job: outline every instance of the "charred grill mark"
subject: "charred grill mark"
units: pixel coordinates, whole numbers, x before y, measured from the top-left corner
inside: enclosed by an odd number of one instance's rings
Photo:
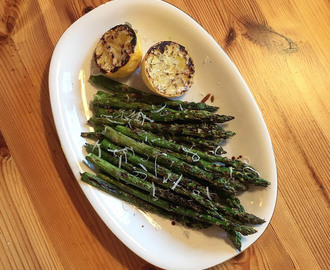
[[[165,47],[168,45],[166,44],[160,44],[153,49],[158,50],[163,54],[165,50]]]
[[[100,70],[103,74],[107,74],[108,72],[108,71],[99,66],[98,66]]]
[[[128,63],[129,59],[130,59],[130,55],[126,53],[124,58],[122,60],[119,67],[118,67],[119,69],[122,65],[123,66]]]
[[[150,48],[147,53],[150,54],[154,52],[154,51],[158,51],[162,53],[162,55],[165,51],[165,49],[166,47],[171,45],[175,43],[172,42],[170,41],[161,41]],[[183,47],[183,51],[185,50],[183,46],[179,45],[181,46],[180,49],[181,51],[181,47]]]
[[[114,109],[112,108],[105,108],[107,113],[111,114],[114,113]]]
[[[101,42],[103,46],[106,42],[105,36],[104,34],[101,38]]]
[[[134,51],[134,49],[137,43],[137,38],[135,33],[134,33],[130,36],[132,36],[131,44],[132,48],[132,51]]]
[[[100,56],[95,53],[97,52],[94,52],[94,58],[95,60],[99,58]]]
[[[192,58],[189,57],[187,65],[188,68],[192,73],[189,74],[189,78],[191,78],[193,73],[195,72],[195,68]]]
[[[134,131],[132,132],[140,136],[144,134],[139,130],[135,129],[131,130]]]
[[[100,66],[97,61],[101,56],[96,54],[96,52],[94,52],[94,59],[96,64],[101,72],[105,74],[108,72]]]
[[[130,43],[132,47],[132,49],[133,51],[137,43],[137,38],[135,33],[133,29],[127,25],[123,24],[117,26],[119,31],[127,31],[128,33],[127,37],[128,36],[132,38],[132,39]]]
[[[184,46],[180,45],[179,46],[179,50],[183,52],[187,51],[186,50]]]
[[[120,172],[120,176],[124,178],[128,178],[128,174],[125,172]]]
[[[118,66],[113,67],[110,71],[112,73],[114,73],[119,70],[120,67]]]
[[[183,168],[184,166],[185,170],[190,171],[191,168],[189,164],[183,163]]]

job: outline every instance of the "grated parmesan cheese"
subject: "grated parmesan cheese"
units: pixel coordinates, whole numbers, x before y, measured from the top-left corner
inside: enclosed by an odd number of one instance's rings
[[[137,174],[135,175],[139,175],[139,174],[144,176],[143,180],[146,180],[147,178],[147,174],[143,172],[139,171],[134,171],[132,172]]]
[[[217,154],[217,152],[220,148],[221,150],[221,146],[217,146],[214,152],[214,155],[217,156],[221,156],[221,154]]]
[[[99,142],[99,141],[98,139],[92,149],[92,153],[94,150],[96,146],[98,149],[98,157],[101,157],[101,150]]]
[[[230,174],[230,178],[232,178],[232,176],[233,168],[231,167],[229,167]]]
[[[195,162],[199,161],[200,160],[200,156],[195,152],[191,151],[191,150],[193,146],[189,149],[186,149],[188,148],[182,146],[182,150],[188,154],[188,153],[191,154],[192,154],[192,161]]]
[[[209,188],[207,185],[206,190],[206,194],[209,200],[213,200],[212,199],[210,195]]]
[[[257,177],[260,177],[260,173],[251,167],[247,166],[243,168],[243,172],[247,171],[245,170],[250,170],[251,171],[257,175]]]
[[[148,172],[148,171],[145,166],[140,163],[138,165],[144,170],[147,172]]]
[[[171,174],[167,174],[166,179],[164,176],[163,179],[163,183],[167,183],[168,181],[169,179],[170,181]]]
[[[178,185],[182,178],[182,173],[174,184],[171,189],[174,190]]]
[[[164,105],[164,106],[159,109],[155,111],[151,111],[151,113],[159,113],[164,109],[166,108],[167,104]]]
[[[154,169],[155,175],[157,178],[157,155],[156,155],[154,163]]]
[[[121,168],[122,162],[122,155],[119,156],[119,161],[118,168]]]

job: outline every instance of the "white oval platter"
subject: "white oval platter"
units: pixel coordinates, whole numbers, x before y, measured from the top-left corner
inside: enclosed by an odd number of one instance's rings
[[[144,213],[132,206],[95,189],[80,181],[80,173],[89,170],[84,161],[85,152],[83,146],[86,140],[80,137],[80,132],[91,130],[86,123],[91,114],[89,103],[97,89],[87,81],[90,75],[94,71],[92,57],[96,43],[103,33],[117,24],[128,23],[136,30],[142,42],[144,54],[152,44],[162,40],[173,40],[185,46],[194,60],[196,71],[194,86],[182,99],[192,101],[199,101],[208,94],[215,96],[212,105],[219,105],[221,114],[235,115],[235,119],[227,127],[238,134],[224,147],[229,156],[244,155],[260,173],[262,177],[270,181],[271,187],[264,189],[252,189],[239,197],[247,211],[266,219],[265,223],[256,227],[257,233],[242,239],[242,251],[249,247],[262,235],[269,223],[275,207],[277,195],[277,177],[275,159],[269,135],[260,111],[251,93],[236,67],[214,39],[194,20],[188,15],[174,6],[160,0],[114,0],[91,11],[71,25],[58,41],[52,57],[49,74],[49,87],[52,110],[56,127],[63,151],[78,182],[91,204],[108,227],[123,243],[138,255],[155,266],[166,269],[204,269],[223,262],[237,255],[238,251],[232,246],[221,229],[213,228],[201,231],[191,230],[178,225],[174,226],[169,221],[154,215]],[[138,69],[133,75],[122,81],[134,87],[145,90]]]

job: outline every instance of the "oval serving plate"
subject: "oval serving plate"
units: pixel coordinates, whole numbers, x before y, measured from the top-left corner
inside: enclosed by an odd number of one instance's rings
[[[136,254],[152,264],[165,269],[204,269],[226,261],[239,253],[230,243],[222,230],[214,227],[201,231],[191,230],[178,225],[173,226],[170,221],[151,214],[144,213],[132,206],[95,189],[80,181],[80,173],[89,169],[84,162],[85,153],[83,147],[86,140],[80,137],[80,132],[91,130],[86,123],[91,114],[89,103],[97,89],[87,81],[93,69],[92,60],[93,51],[98,40],[105,31],[118,24],[129,23],[137,32],[142,41],[144,54],[152,44],[162,40],[173,40],[184,45],[194,60],[196,71],[194,86],[182,99],[192,101],[199,101],[208,94],[214,95],[213,105],[221,106],[220,113],[234,115],[235,119],[227,127],[238,134],[224,147],[229,156],[244,155],[260,173],[262,177],[270,181],[272,185],[266,189],[252,189],[239,197],[247,211],[266,219],[265,223],[256,227],[257,233],[242,239],[242,252],[259,238],[270,222],[275,206],[277,194],[277,179],[274,155],[268,132],[260,112],[247,86],[235,66],[213,38],[192,18],[177,8],[165,2],[157,0],[115,0],[96,8],[72,24],[59,40],[52,57],[49,74],[49,85],[51,104],[56,127],[64,153],[75,176],[84,193],[101,218],[115,235]],[[134,87],[145,90],[138,69],[132,76],[122,81]]]

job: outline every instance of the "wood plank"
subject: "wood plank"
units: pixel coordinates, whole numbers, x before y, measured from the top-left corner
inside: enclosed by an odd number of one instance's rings
[[[22,181],[21,177],[11,156],[0,156],[1,167],[0,182],[0,216],[1,214],[0,225],[1,230],[0,239],[1,269],[64,269],[56,255],[56,251],[44,230],[37,213]]]
[[[222,1],[168,0],[174,5],[191,15],[215,38],[235,64],[247,83],[260,108],[270,133],[277,162],[279,187],[277,205],[271,224],[256,243],[237,257],[212,269],[329,269],[329,189],[330,139],[329,116],[330,84],[329,75],[330,21],[329,2],[324,0],[316,1],[281,0],[277,1],[245,0]],[[54,47],[62,34],[71,24],[90,10],[106,2],[101,0],[16,1],[7,0],[0,2],[0,130],[4,137],[0,137],[0,269],[156,269],[129,250],[111,233],[92,208],[74,179],[61,148],[55,129],[49,100],[48,85],[48,74],[49,64]]]

